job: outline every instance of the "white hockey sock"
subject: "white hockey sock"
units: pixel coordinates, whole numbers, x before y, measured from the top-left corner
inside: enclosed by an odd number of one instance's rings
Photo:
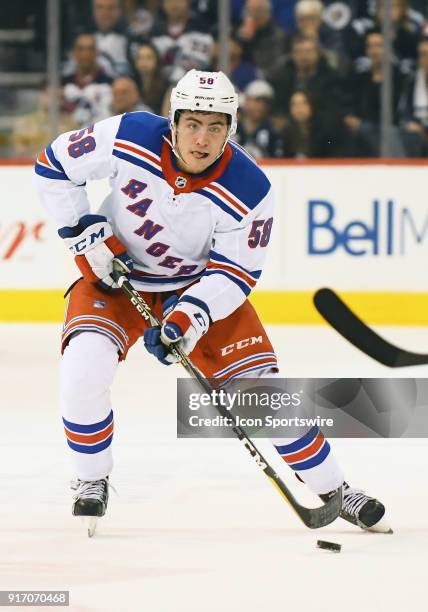
[[[344,474],[335,457],[329,443],[316,425],[299,438],[292,438],[270,439],[273,444],[286,463],[292,468],[316,495],[327,493],[341,486],[344,480]],[[247,378],[280,378],[278,374],[269,369],[249,374]]]
[[[110,387],[113,381],[118,362],[117,347],[104,335],[94,332],[83,332],[72,337],[62,356],[60,371],[60,405],[73,468],[78,478],[84,480],[96,480],[104,477],[111,472],[113,465],[111,442],[113,435],[113,415],[110,397]]]

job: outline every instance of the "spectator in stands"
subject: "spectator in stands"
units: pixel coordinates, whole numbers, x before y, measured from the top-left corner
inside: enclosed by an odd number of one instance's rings
[[[272,12],[273,18],[276,24],[282,28],[286,32],[295,31],[294,11],[297,0],[271,0]],[[231,0],[231,9],[232,19],[234,23],[238,23],[241,21],[245,6],[246,0]],[[208,2],[210,0],[204,0]]]
[[[39,92],[37,109],[33,112],[16,118],[13,127],[12,137],[13,153],[15,157],[34,159],[38,154],[52,139],[51,128],[51,120],[49,112],[49,88],[45,87]],[[77,129],[79,126],[65,109],[63,103],[63,96],[61,90],[61,102],[58,131],[61,133]]]
[[[304,89],[310,94],[318,111],[322,112],[326,118],[328,114],[336,115],[343,104],[343,94],[342,83],[337,72],[330,68],[320,52],[319,46],[314,39],[297,36],[293,39],[291,55],[284,65],[278,67],[271,80],[275,93],[274,112],[278,119],[277,125],[279,126],[287,111],[292,93],[297,89]]]
[[[336,43],[334,33],[330,27],[322,22],[323,6],[321,0],[300,0],[295,7],[297,31],[300,35],[306,38],[310,38],[316,41],[323,55],[331,67],[335,69],[339,67],[339,56],[337,50],[334,48]]]
[[[392,41],[395,58],[401,65],[401,68],[406,71],[413,67],[417,54],[417,46],[424,19],[422,15],[413,10],[409,6],[408,0],[391,0],[392,4],[392,21],[393,39]],[[365,43],[365,39],[368,32],[374,29],[381,30],[381,26],[383,17],[383,0],[377,0],[373,3],[374,8],[372,17],[365,17],[353,21],[347,39],[348,49],[351,57],[358,59],[359,63],[364,63]]]
[[[247,60],[243,59],[243,44],[237,39],[233,37],[229,39],[229,77],[232,81],[236,89],[242,92],[250,82],[262,78],[262,73],[258,67],[253,63]],[[213,55],[214,61],[214,70],[218,70],[219,48],[219,44],[217,41],[214,45],[214,51]]]
[[[139,88],[141,99],[157,114],[161,114],[163,104],[169,85],[166,79],[163,75],[162,66],[157,48],[151,42],[147,42],[139,45],[134,62],[135,74],[135,78]]]
[[[130,67],[128,59],[129,53],[129,34],[127,21],[122,12],[120,0],[92,0],[93,4],[93,28],[101,64],[107,74],[113,78],[130,73]]]
[[[218,2],[210,0],[191,0],[191,11],[198,16],[205,26],[204,31],[210,32],[214,37],[218,36]]]
[[[75,67],[72,73],[64,77],[62,81],[65,102],[74,119],[79,125],[84,126],[108,117],[110,113],[111,91],[111,80],[97,64],[97,53],[95,37],[90,34],[81,34],[75,40],[72,53]]]
[[[283,155],[287,158],[319,158],[344,156],[345,152],[346,134],[340,122],[336,120],[329,123],[318,113],[308,93],[303,90],[296,90],[291,96],[289,106],[289,112],[283,134]]]
[[[428,142],[428,38],[423,38],[418,45],[418,64],[415,74],[408,75],[405,84],[403,88],[399,106],[401,123],[405,134],[405,141],[407,154],[413,156],[426,155]],[[417,144],[415,149],[410,149],[409,144],[410,139]]]
[[[381,32],[374,30],[366,33],[366,56],[369,61],[366,68],[357,70],[348,78],[348,98],[349,110],[344,119],[345,124],[355,139],[355,156],[374,157],[379,155],[380,133],[381,87],[383,75],[382,70],[382,63],[384,51],[384,40]],[[395,63],[393,69],[393,94],[392,99],[393,121],[394,125],[398,125],[398,107],[401,87],[403,83],[403,74]],[[394,134],[394,156],[403,156],[404,152],[399,135],[395,129]]]
[[[241,41],[244,46],[244,55],[262,70],[266,78],[268,78],[277,61],[285,52],[285,43],[286,39],[285,32],[278,26],[274,22],[272,15],[272,9],[271,0],[246,0],[243,20],[236,32],[237,38]]]
[[[274,93],[273,89],[269,83],[263,80],[255,80],[246,87],[244,94],[244,101],[235,139],[239,143],[252,155],[256,158],[271,157],[283,157],[282,140],[272,123],[269,116]]]
[[[328,33],[327,40],[321,38],[323,45],[333,50],[338,54],[339,60],[339,69],[344,73],[349,71],[353,59],[349,52],[348,38],[353,36],[351,30],[354,20],[361,19],[363,24],[366,17],[367,19],[367,2],[360,0],[324,0],[323,5],[323,16],[322,14],[323,26],[328,28]]]
[[[144,104],[141,100],[138,88],[136,83],[131,77],[120,77],[114,80],[112,88],[112,111],[112,115],[138,111],[147,111],[152,112],[151,108]]]
[[[177,82],[188,70],[193,68],[205,70],[211,65],[213,49],[213,38],[206,30],[205,24],[190,11],[190,0],[162,0],[162,11],[157,15],[150,34],[152,41],[158,49],[162,62],[165,67],[165,75],[171,83]]]
[[[147,38],[154,21],[154,16],[158,8],[158,0],[136,0],[123,0],[123,11],[128,24],[128,30],[132,37],[140,38],[142,37]]]

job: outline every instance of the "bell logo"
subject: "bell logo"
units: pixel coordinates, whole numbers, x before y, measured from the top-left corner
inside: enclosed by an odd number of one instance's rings
[[[240,350],[252,345],[263,342],[263,336],[259,336],[257,337],[252,337],[241,340],[238,341],[225,347],[221,348],[221,355],[224,356],[236,350]]]
[[[181,189],[185,188],[187,184],[187,180],[185,177],[181,176],[177,176],[176,180],[175,181],[175,186],[180,189]]]

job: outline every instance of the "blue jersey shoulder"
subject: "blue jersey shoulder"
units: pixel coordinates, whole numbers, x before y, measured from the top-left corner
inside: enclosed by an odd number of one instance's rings
[[[227,189],[244,203],[251,209],[254,209],[267,194],[271,186],[270,182],[263,170],[259,167],[255,161],[244,149],[234,142],[229,142],[232,149],[232,157],[223,174],[216,182]]]
[[[137,111],[139,112],[126,113],[122,118],[116,137],[121,140],[126,141],[141,146],[155,154],[160,156],[163,142],[163,135],[167,134],[169,130],[169,125],[167,119],[145,111]]]

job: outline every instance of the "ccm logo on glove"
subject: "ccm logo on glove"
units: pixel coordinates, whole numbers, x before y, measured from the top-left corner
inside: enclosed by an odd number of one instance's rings
[[[83,239],[69,247],[72,252],[76,255],[80,254],[85,251],[88,247],[95,246],[96,242],[103,241],[114,235],[111,229],[105,222],[103,223],[95,223],[94,226],[90,226],[91,232],[89,236],[85,236]]]
[[[85,279],[98,283],[104,289],[110,290],[118,287],[111,276],[112,270],[112,261],[115,257],[121,260],[129,272],[132,270],[133,262],[126,252],[126,248],[114,234],[107,218],[101,215],[84,215],[75,227],[65,227],[58,230],[58,234],[63,238],[69,249],[75,256],[75,261]]]

